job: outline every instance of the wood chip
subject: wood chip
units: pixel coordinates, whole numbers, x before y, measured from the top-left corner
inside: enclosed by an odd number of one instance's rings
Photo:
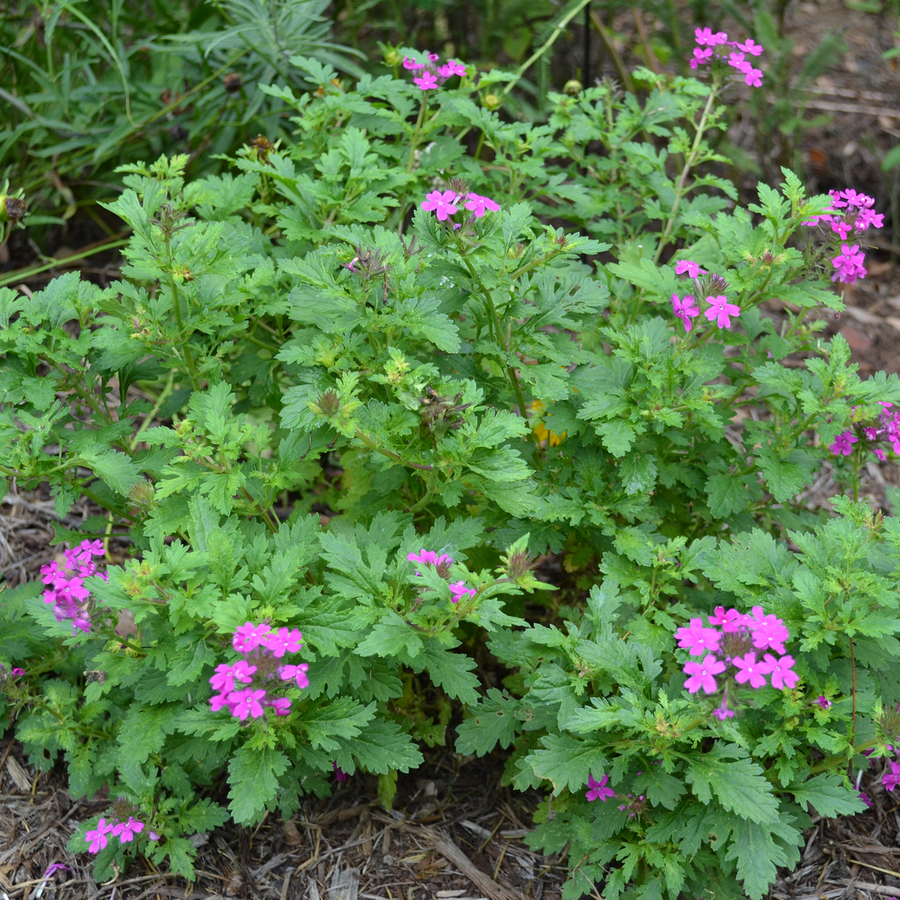
[[[443,856],[450,862],[483,893],[491,900],[518,900],[517,896],[503,886],[494,881],[472,863],[458,846],[444,833],[431,829],[423,829],[428,840],[437,852]]]
[[[328,890],[328,900],[358,900],[358,895],[360,882],[354,869],[349,869],[337,870],[336,868],[332,876],[331,884]]]
[[[26,771],[18,762],[14,757],[10,756],[7,760],[6,769],[10,777],[20,791],[29,793],[32,785],[31,779]]]

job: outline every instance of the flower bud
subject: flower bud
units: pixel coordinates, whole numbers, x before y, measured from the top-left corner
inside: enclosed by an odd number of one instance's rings
[[[507,571],[510,578],[516,580],[530,572],[534,567],[535,562],[526,551],[519,551],[510,554],[507,565]]]
[[[384,58],[385,64],[393,68],[397,67],[402,63],[403,59],[402,55],[394,48],[390,48],[384,52]]]
[[[19,197],[3,195],[0,198],[0,222],[7,221],[14,225],[18,224],[24,216],[27,208],[24,200]]]
[[[578,79],[571,79],[566,82],[563,89],[565,93],[575,95],[583,91],[583,85]]]
[[[320,395],[314,406],[314,410],[318,411],[323,415],[330,418],[336,415],[340,411],[341,405],[340,399],[336,392],[329,389]]]
[[[155,493],[154,486],[149,482],[145,480],[140,480],[133,485],[129,492],[128,497],[136,506],[143,507],[153,507],[156,505],[155,500]]]
[[[223,78],[223,85],[226,91],[230,94],[234,94],[240,91],[243,85],[243,81],[240,75],[235,72],[230,72]]]
[[[497,111],[502,105],[502,98],[492,93],[489,93],[482,98],[482,105],[490,111]]]

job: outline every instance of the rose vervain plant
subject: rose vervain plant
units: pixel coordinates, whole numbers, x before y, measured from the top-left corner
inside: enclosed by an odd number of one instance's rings
[[[183,156],[125,168],[123,195],[107,207],[132,230],[122,280],[104,291],[70,273],[29,298],[1,289],[0,470],[24,489],[46,481],[62,515],[83,495],[101,511],[75,532],[56,526],[55,543],[70,546],[37,584],[4,595],[0,657],[25,672],[5,683],[19,739],[39,769],[65,758],[74,796],[92,796],[105,785],[122,803],[72,835],[71,849],[96,853],[98,878],[138,852],[191,876],[194,832],[296,811],[302,794],[327,795],[336,780],[371,772],[387,804],[402,773],[423,762],[418,743],[445,744],[452,702],[466,707],[455,750],[468,754],[509,748],[508,780],[549,792],[532,845],[569,854],[568,899],[601,886],[605,897],[763,896],[779,865],[792,865],[811,811],[842,816],[864,808],[851,776],[898,745],[896,702],[898,521],[837,497],[834,515],[809,508],[801,494],[827,464],[857,489],[869,445],[895,446],[896,377],[859,378],[843,338],[823,340],[821,310],[842,307],[833,287],[864,276],[864,231],[881,226],[870,200],[850,190],[809,199],[795,174],[741,207],[734,186],[711,171],[710,130],[722,127],[722,93],[759,83],[758,45],[698,31],[697,71],[711,82],[638,73],[650,88],[644,103],[605,84],[555,101],[547,126],[504,122],[491,89],[510,77],[402,49],[388,59],[395,73],[362,78],[352,90],[316,61],[294,61],[320,88],[302,96],[266,87],[294,110],[298,141],[284,148],[257,138],[233,161],[238,174],[185,181]],[[539,554],[556,553],[584,590],[566,601],[525,602],[541,585],[531,569]],[[483,642],[512,673],[500,688],[480,689],[471,648]],[[131,547],[123,562],[110,555],[113,537]],[[766,313],[770,297],[787,308],[779,323]]]

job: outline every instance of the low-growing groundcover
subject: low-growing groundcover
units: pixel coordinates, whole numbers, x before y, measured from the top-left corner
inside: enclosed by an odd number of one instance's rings
[[[529,845],[552,853],[568,847],[567,899],[598,889],[611,898],[764,897],[778,866],[795,866],[811,816],[851,815],[866,808],[857,777],[867,766],[884,767],[884,789],[897,786],[900,521],[858,501],[860,467],[900,450],[900,382],[881,373],[861,381],[843,339],[822,340],[820,308],[841,309],[840,288],[865,276],[865,240],[883,224],[872,199],[852,189],[809,198],[793,172],[744,208],[732,183],[714,173],[709,135],[723,127],[723,104],[766,77],[763,47],[698,28],[694,79],[637,71],[640,98],[606,83],[554,100],[546,126],[505,121],[498,113],[508,76],[405,48],[386,48],[387,73],[348,84],[317,60],[292,60],[319,89],[304,95],[266,87],[293,110],[297,140],[287,147],[256,139],[236,156],[231,174],[186,181],[184,156],[124,168],[125,192],[107,207],[132,229],[122,281],[105,291],[68,273],[31,297],[1,289],[0,470],[24,489],[48,482],[61,514],[83,495],[105,510],[77,532],[56,529],[65,553],[34,584],[3,594],[0,640],[6,715],[37,768],[65,759],[72,795],[120,797],[105,815],[81,824],[69,849],[95,854],[95,877],[106,880],[137,854],[193,878],[191,835],[223,823],[292,815],[302,795],[327,796],[337,775],[375,774],[385,805],[427,746],[452,744],[461,755],[507,751],[506,783],[547,793]],[[584,596],[564,605],[534,574],[535,557],[550,552],[585,586]],[[797,499],[826,463],[846,490],[826,513]],[[485,648],[509,673],[499,686],[480,682],[475,661]],[[111,564],[109,539],[126,534],[134,550],[125,564]],[[789,310],[779,327],[763,311],[770,297]]]

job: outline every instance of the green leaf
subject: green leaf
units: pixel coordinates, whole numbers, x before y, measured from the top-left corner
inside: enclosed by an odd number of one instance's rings
[[[401,655],[408,659],[415,659],[423,650],[423,639],[395,612],[388,610],[382,614],[381,618],[372,628],[369,634],[355,649],[358,656],[396,656]]]
[[[767,894],[769,887],[776,879],[778,865],[787,865],[787,859],[782,849],[775,843],[770,829],[746,819],[738,819],[732,823],[732,839],[725,858],[736,859],[738,876],[743,883],[747,895],[753,900],[759,900]]]
[[[229,764],[230,802],[229,807],[233,817],[239,824],[251,824],[259,820],[266,807],[277,795],[279,788],[278,777],[286,771],[290,763],[289,758],[279,750],[265,747],[256,749],[246,745],[236,751]]]
[[[526,756],[524,762],[538,778],[549,780],[553,786],[553,794],[556,795],[566,788],[574,792],[582,791],[586,787],[589,773],[598,780],[604,773],[607,763],[607,758],[602,747],[585,740],[581,740],[566,734],[554,734],[550,733],[541,739],[542,747],[533,751]]]
[[[423,665],[434,684],[442,688],[451,698],[470,704],[477,701],[479,680],[472,671],[477,665],[476,661],[466,654],[455,653],[432,639],[425,644],[422,654],[416,658],[414,669],[418,672]]]
[[[778,821],[778,804],[761,767],[746,757],[743,750],[734,744],[716,745],[706,754],[692,758],[688,766],[686,782],[693,785],[694,793],[703,804],[710,804],[714,793],[722,808],[759,824],[772,824]]]
[[[706,486],[710,511],[715,518],[723,518],[742,511],[746,508],[749,496],[744,482],[732,474],[714,474],[707,479]]]
[[[376,774],[385,775],[392,771],[400,771],[407,772],[420,766],[423,761],[422,755],[410,736],[402,732],[398,724],[378,719],[371,722],[357,735],[351,740],[341,740],[340,743],[346,752],[351,754],[365,771]]]
[[[810,454],[798,449],[785,456],[777,455],[771,450],[760,449],[757,458],[758,464],[769,489],[777,502],[784,503],[793,498],[813,480],[813,460]]]
[[[595,424],[595,430],[608,450],[617,458],[621,458],[630,450],[635,438],[635,429],[625,419],[614,419],[614,420]]]
[[[515,715],[523,702],[495,688],[490,688],[485,698],[471,711],[472,715],[460,724],[457,729],[456,752],[463,754],[474,753],[480,757],[491,751],[498,743],[502,749],[508,748],[515,738],[518,721]]]
[[[845,779],[834,773],[822,773],[802,783],[789,786],[786,790],[793,794],[798,803],[805,809],[812,813],[811,806],[819,815],[829,818],[848,815],[854,815],[865,810],[866,806],[859,796],[858,792],[847,787]]]
[[[125,454],[109,449],[104,450],[87,447],[80,449],[78,456],[79,460],[94,470],[95,474],[111,488],[122,495],[127,495],[131,489],[141,476],[140,468]]]
[[[375,703],[364,706],[349,697],[340,697],[306,710],[300,720],[311,746],[316,749],[321,748],[331,752],[341,746],[337,738],[355,739],[375,715]]]
[[[168,706],[150,706],[132,705],[119,728],[119,768],[132,768],[139,765],[161,749],[167,735],[173,732],[180,713],[178,703]]]

